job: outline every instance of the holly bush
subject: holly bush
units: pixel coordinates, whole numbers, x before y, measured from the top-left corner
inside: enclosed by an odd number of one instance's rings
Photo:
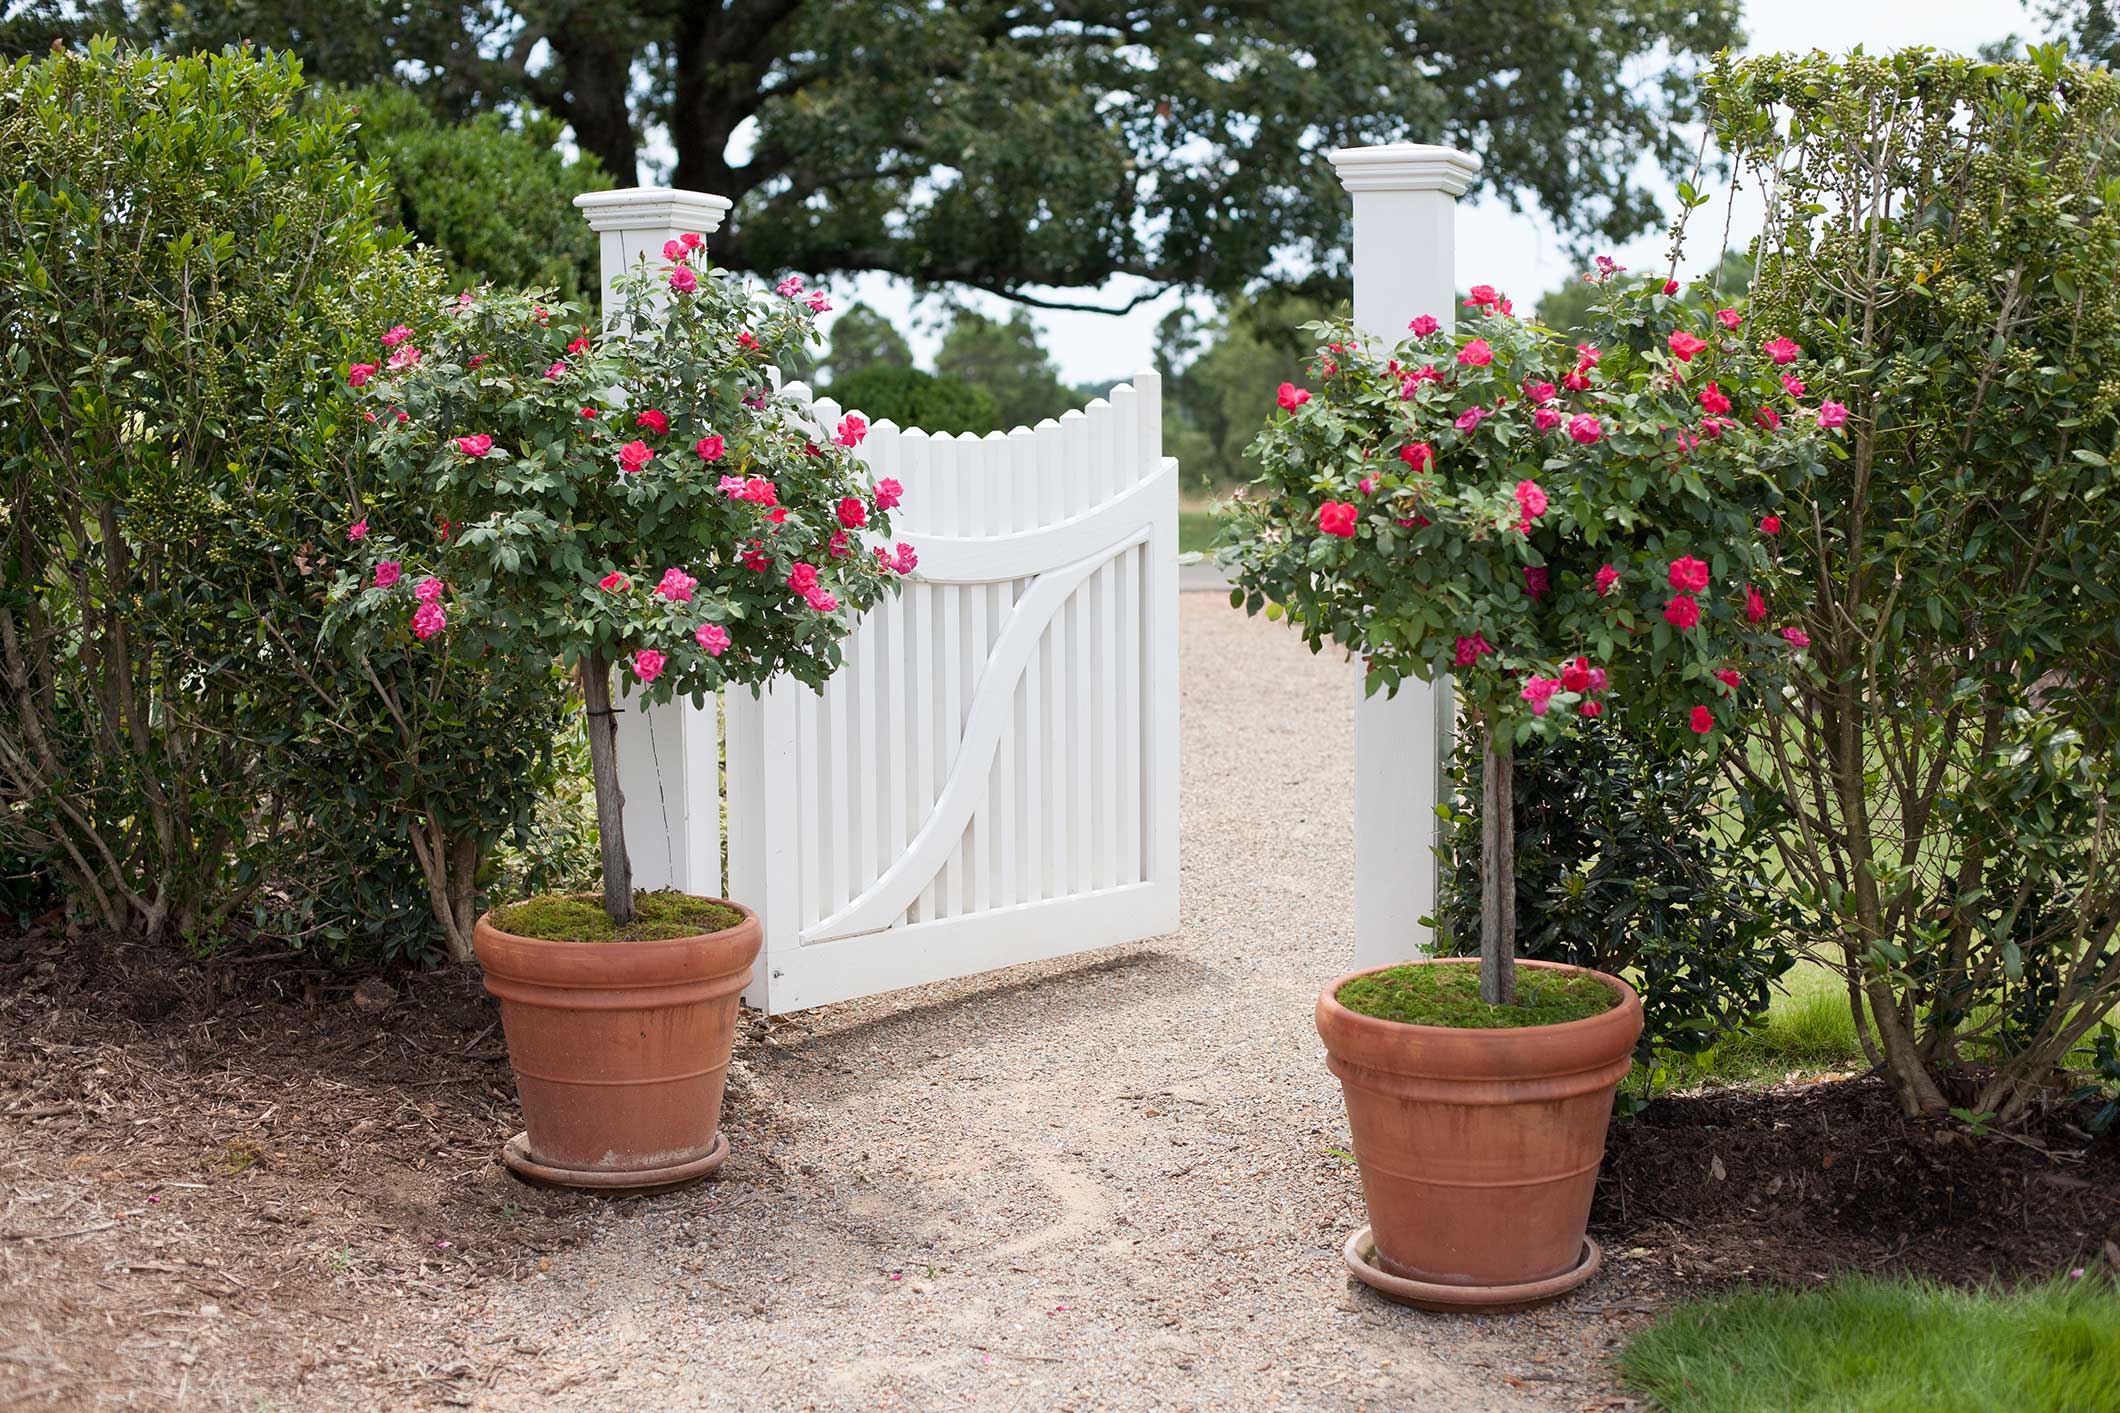
[[[912,549],[887,543],[899,485],[871,480],[854,453],[867,428],[857,414],[821,428],[768,377],[777,354],[815,343],[814,318],[829,302],[790,276],[772,296],[706,263],[694,235],[622,275],[614,292],[621,313],[608,330],[591,331],[583,309],[541,296],[468,291],[413,324],[379,331],[374,361],[351,365],[347,381],[365,390],[373,427],[360,491],[347,511],[348,555],[335,589],[337,628],[367,646],[557,663],[577,675],[589,714],[607,909],[628,917],[632,899],[618,798],[609,687],[618,665],[636,701],[703,700],[725,685],[758,685],[779,672],[816,686],[835,673],[852,619],[915,567]]]

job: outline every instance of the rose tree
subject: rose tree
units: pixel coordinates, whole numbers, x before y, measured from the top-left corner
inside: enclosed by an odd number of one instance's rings
[[[1405,678],[1454,681],[1464,713],[1484,744],[1481,987],[1488,1003],[1514,1000],[1514,837],[1510,767],[1515,744],[1608,712],[1631,731],[1721,746],[1751,713],[1779,709],[1778,683],[1802,667],[1803,634],[1783,628],[1776,606],[1794,596],[1776,549],[1783,484],[1810,478],[1846,411],[1804,386],[1801,349],[1701,291],[1692,299],[1661,278],[1621,291],[1611,262],[1601,261],[1603,345],[1571,345],[1516,317],[1489,286],[1474,287],[1468,327],[1454,338],[1424,315],[1396,350],[1381,353],[1346,325],[1319,325],[1318,391],[1283,383],[1278,413],[1250,448],[1263,473],[1232,505],[1221,557],[1240,585],[1231,599],[1295,622],[1315,652],[1328,640],[1365,659],[1368,691],[1394,691]]]
[[[773,358],[813,340],[824,297],[783,280],[774,298],[706,264],[697,236],[685,236],[617,282],[625,312],[607,332],[590,334],[578,307],[489,292],[459,295],[417,331],[403,324],[383,333],[375,363],[354,364],[348,378],[370,396],[373,428],[347,533],[360,568],[342,575],[336,590],[338,623],[346,633],[430,645],[448,634],[465,650],[559,661],[577,676],[587,710],[607,912],[616,923],[632,920],[633,900],[617,772],[611,672],[626,672],[637,704],[703,699],[726,684],[756,685],[778,672],[818,686],[836,671],[852,620],[915,566],[911,548],[887,544],[897,482],[873,482],[853,452],[867,429],[858,414],[819,428],[768,377]]]

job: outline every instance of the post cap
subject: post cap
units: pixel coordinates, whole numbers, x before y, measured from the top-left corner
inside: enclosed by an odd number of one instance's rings
[[[692,230],[704,235],[716,231],[732,204],[728,198],[703,192],[655,187],[633,187],[584,193],[574,198],[573,204],[585,214],[593,231],[622,230],[666,230],[676,233]]]
[[[1479,156],[1446,146],[1410,143],[1395,143],[1335,149],[1327,154],[1344,186],[1350,191],[1441,191],[1454,198],[1464,193],[1482,168]]]

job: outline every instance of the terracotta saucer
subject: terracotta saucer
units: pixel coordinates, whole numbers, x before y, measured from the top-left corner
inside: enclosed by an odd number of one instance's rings
[[[517,1176],[542,1185],[618,1193],[641,1193],[667,1190],[696,1181],[714,1172],[725,1162],[730,1152],[726,1136],[718,1131],[708,1154],[685,1163],[657,1168],[621,1171],[571,1169],[544,1164],[531,1156],[525,1131],[508,1140],[502,1150],[502,1161]]]
[[[1564,1273],[1543,1280],[1509,1285],[1478,1286],[1439,1284],[1392,1275],[1375,1264],[1375,1248],[1370,1226],[1364,1225],[1349,1238],[1342,1252],[1347,1266],[1358,1279],[1388,1299],[1426,1311],[1458,1313],[1487,1313],[1511,1310],[1549,1301],[1582,1285],[1601,1268],[1601,1250],[1595,1241],[1585,1236],[1583,1254],[1577,1265]]]

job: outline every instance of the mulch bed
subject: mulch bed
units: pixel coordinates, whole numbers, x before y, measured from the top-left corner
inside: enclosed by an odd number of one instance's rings
[[[1678,1292],[1747,1283],[1810,1284],[1842,1272],[1907,1273],[1958,1284],[2043,1278],[2105,1262],[2120,1274],[2120,1131],[2093,1141],[2080,1126],[2089,1111],[2058,1102],[2026,1129],[1976,1138],[1959,1121],[1907,1121],[1880,1079],[1865,1077],[1658,1099],[1631,1122],[1614,1122],[1591,1224],[1612,1245],[1637,1250],[1639,1264],[1667,1276]]]

